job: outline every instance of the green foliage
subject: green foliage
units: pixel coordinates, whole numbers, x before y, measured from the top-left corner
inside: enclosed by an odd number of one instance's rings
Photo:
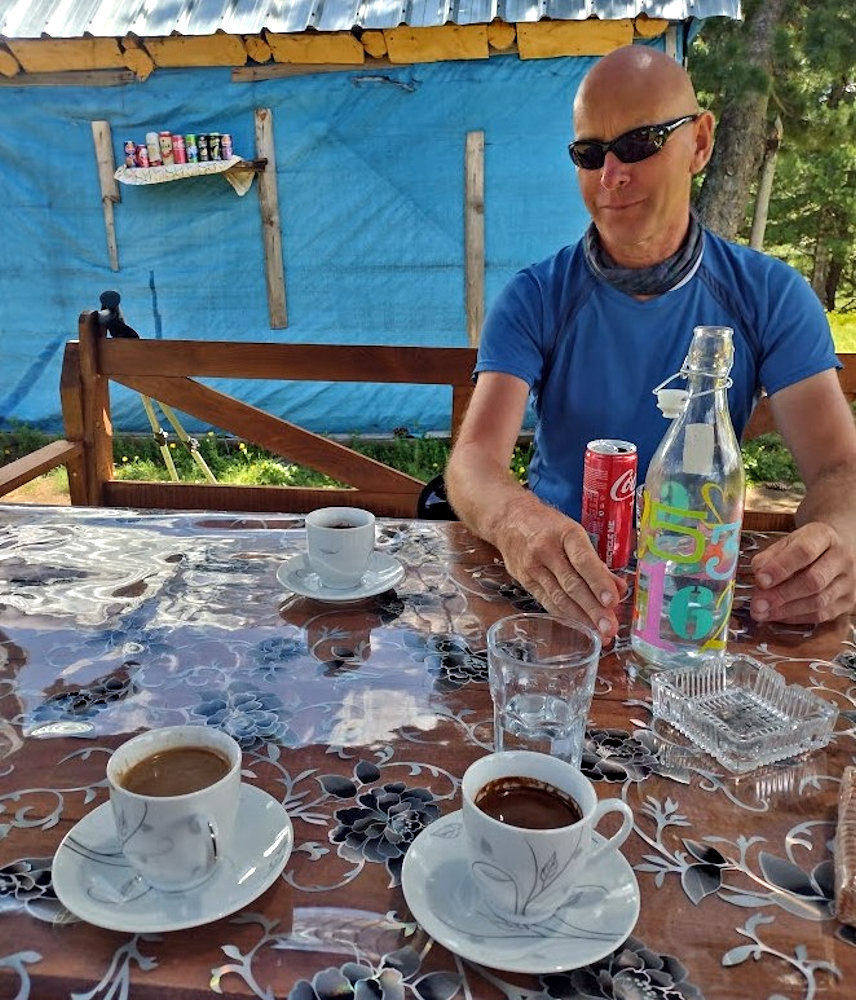
[[[783,122],[783,139],[779,151],[766,231],[765,250],[788,261],[812,281],[825,304],[847,310],[856,310],[856,57],[856,4],[830,0],[789,0],[777,25],[770,75],[753,67],[754,58],[745,26],[766,0],[744,0],[744,21],[715,18],[706,22],[689,53],[688,66],[704,106],[710,108],[721,122],[724,111],[751,91],[770,94],[767,112],[769,124],[778,114]],[[755,201],[752,191],[739,238],[747,241]]]
[[[780,434],[770,433],[758,437],[743,444],[742,449],[748,483],[779,483],[792,484],[800,482],[799,474],[791,454],[784,446]]]
[[[856,353],[856,312],[844,312],[836,311],[828,314],[829,321],[831,326],[836,350],[840,353]]]

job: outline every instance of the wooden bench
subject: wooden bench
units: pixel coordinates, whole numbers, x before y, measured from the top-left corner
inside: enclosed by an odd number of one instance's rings
[[[319,506],[343,504],[363,506],[382,516],[414,517],[423,482],[198,382],[199,377],[449,385],[452,391],[451,434],[454,441],[472,392],[473,348],[339,345],[105,339],[94,311],[79,316],[79,339],[66,345],[59,386],[66,437],[0,469],[0,497],[62,463],[67,467],[72,504],[144,508],[282,512],[305,512]],[[310,467],[348,485],[346,489],[114,480],[109,386],[112,380],[291,461]],[[744,526],[757,530],[793,530],[793,512],[748,509]],[[769,402],[761,399],[744,434],[745,441],[774,429]],[[840,381],[850,403],[856,399],[856,354],[843,354]]]

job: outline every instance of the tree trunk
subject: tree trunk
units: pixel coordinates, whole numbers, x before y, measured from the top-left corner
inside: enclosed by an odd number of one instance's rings
[[[746,90],[730,100],[722,114],[717,130],[714,150],[696,205],[699,216],[706,226],[728,239],[734,239],[743,222],[752,184],[756,177],[765,146],[768,91]],[[788,4],[788,0],[761,0],[745,22],[742,30],[747,34],[746,57],[750,64],[763,72],[768,80],[771,72],[773,46],[777,28]]]
[[[824,239],[823,232],[819,232],[816,242],[812,269],[811,286],[822,303],[826,303],[826,292],[828,276],[830,271],[831,257],[828,246]]]
[[[778,114],[769,130],[765,149],[761,166],[749,243],[750,247],[762,251],[763,246],[769,206],[775,172],[777,157],[783,134],[783,124],[781,118]]]
[[[834,254],[830,262],[824,290],[824,306],[829,311],[835,310],[836,305],[836,297],[839,283],[843,272],[844,266],[843,261]]]

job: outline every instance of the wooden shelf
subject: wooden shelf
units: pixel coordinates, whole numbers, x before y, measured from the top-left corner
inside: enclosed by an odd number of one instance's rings
[[[205,162],[144,167],[130,167],[123,165],[114,172],[115,179],[122,183],[132,185],[151,185],[222,173],[256,173],[264,170],[267,160],[246,160],[236,155],[227,160],[205,161]]]

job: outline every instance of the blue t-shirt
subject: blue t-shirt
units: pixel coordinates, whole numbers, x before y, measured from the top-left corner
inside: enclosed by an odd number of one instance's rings
[[[642,302],[597,279],[586,264],[581,243],[564,248],[553,256],[516,274],[491,308],[483,327],[475,372],[492,371],[514,375],[529,384],[536,420],[534,455],[529,468],[529,485],[536,495],[575,518],[580,518],[583,460],[587,442],[600,437],[633,441],[638,449],[640,483],[668,424],[658,409],[652,390],[682,367],[696,325],[728,326],[734,330],[734,359],[728,407],[739,439],[762,388],[770,395],[787,386],[839,364],[823,308],[805,279],[785,263],[705,231],[703,256],[696,272],[685,284],[665,294]],[[669,387],[684,387],[678,380]]]

